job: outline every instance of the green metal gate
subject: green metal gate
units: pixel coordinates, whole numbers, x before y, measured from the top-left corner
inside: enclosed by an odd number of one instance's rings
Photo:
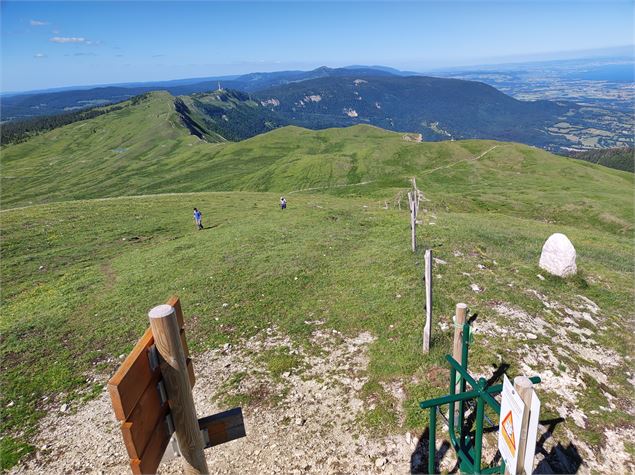
[[[471,376],[468,370],[468,349],[471,329],[469,323],[465,323],[463,327],[462,346],[462,365],[450,355],[446,355],[446,359],[450,365],[450,391],[449,395],[420,402],[421,409],[429,409],[429,429],[428,474],[435,474],[436,443],[436,424],[437,410],[441,415],[440,406],[449,405],[447,421],[451,444],[458,456],[460,471],[467,474],[483,474],[504,473],[505,465],[502,460],[500,465],[481,469],[482,442],[483,436],[483,424],[485,416],[485,404],[489,405],[500,417],[501,406],[492,395],[502,392],[503,384],[488,387],[485,378],[480,378],[478,382]],[[468,401],[476,399],[475,434],[467,433],[465,426],[465,407]],[[535,384],[542,382],[539,376],[528,378]],[[455,424],[454,416],[455,404],[458,404],[458,419]],[[459,373],[458,382],[459,388],[456,392],[457,380],[457,372]],[[470,385],[471,390],[466,391],[466,383]]]

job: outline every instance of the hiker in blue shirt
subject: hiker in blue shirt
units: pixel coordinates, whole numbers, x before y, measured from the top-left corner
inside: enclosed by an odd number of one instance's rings
[[[283,197],[281,197],[280,200],[280,204],[281,210],[282,210],[286,209],[287,203],[286,204],[286,199]]]
[[[202,215],[200,211],[196,208],[194,208],[194,212],[193,214],[195,222],[197,226],[198,230],[200,230],[204,229],[202,223]]]

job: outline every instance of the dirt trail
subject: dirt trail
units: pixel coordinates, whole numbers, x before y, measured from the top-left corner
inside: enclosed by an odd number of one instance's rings
[[[496,145],[483,152],[478,156],[466,159],[460,160],[456,162],[446,165],[434,168],[418,174],[420,176],[430,174],[441,169],[449,168],[457,165],[457,164],[469,161],[475,161],[480,159],[488,153],[498,147],[498,145]]]
[[[291,194],[300,192],[309,191],[321,190],[325,189],[345,187],[360,186],[372,183],[375,181],[373,180],[369,181],[367,181],[358,183],[350,184],[344,184],[328,186],[318,187],[306,188],[295,190],[294,190],[287,192],[287,194]]]

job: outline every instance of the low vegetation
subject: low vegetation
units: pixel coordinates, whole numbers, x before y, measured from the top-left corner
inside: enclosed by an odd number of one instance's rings
[[[96,395],[147,325],[147,310],[176,292],[182,298],[193,355],[228,343],[235,346],[270,327],[304,347],[312,330],[307,321],[321,321],[324,329],[352,336],[368,331],[374,339],[369,348],[368,380],[362,392],[375,405],[360,421],[372,433],[423,427],[427,417],[416,408],[419,400],[446,392],[447,376],[443,369],[452,336],[451,317],[456,302],[467,302],[482,328],[471,349],[471,370],[488,376],[500,365],[509,365],[510,376],[527,370],[546,375],[542,393],[546,416],[572,409],[557,386],[568,375],[592,388],[588,371],[603,372],[609,392],[570,386],[585,429],[571,415],[554,435],[561,438],[573,431],[581,442],[601,447],[607,430],[635,424],[627,406],[632,402],[629,353],[634,341],[624,322],[633,317],[631,302],[635,272],[632,259],[633,175],[556,156],[519,144],[484,141],[413,143],[398,134],[366,126],[316,132],[294,127],[283,128],[236,144],[209,144],[189,134],[181,122],[171,95],[154,93],[136,105],[52,131],[3,149],[2,292],[0,400],[3,464],[6,469],[30,450],[42,415]],[[565,280],[547,276],[536,266],[544,240],[553,232],[565,232],[578,250],[579,275]],[[442,261],[435,264],[434,325],[431,355],[421,355],[423,249],[427,247]],[[582,336],[560,335],[553,329],[541,334],[531,327],[539,321],[564,329],[565,308],[581,314],[585,304],[580,295],[597,304],[596,327],[584,322]],[[409,228],[404,191],[413,175],[424,194],[418,253],[409,250]],[[297,358],[275,351],[260,354],[261,362],[272,378],[303,369]],[[612,359],[608,365],[579,350],[580,345],[605,350]],[[194,205],[203,211],[204,231],[196,231],[191,215]],[[397,404],[386,387],[394,383],[404,388],[405,400]],[[506,306],[532,315],[528,323],[500,310]],[[288,197],[289,207],[284,213],[276,206],[281,193]],[[245,374],[237,374],[230,384],[238,385]],[[556,365],[545,355],[558,354]],[[610,413],[598,409],[615,404]],[[250,404],[249,394],[238,402]]]

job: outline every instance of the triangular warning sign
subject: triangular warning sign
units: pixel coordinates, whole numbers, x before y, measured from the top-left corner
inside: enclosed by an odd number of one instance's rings
[[[510,410],[507,415],[503,418],[502,431],[503,437],[511,453],[512,457],[514,457],[516,452],[515,440],[513,424],[512,412]]]

